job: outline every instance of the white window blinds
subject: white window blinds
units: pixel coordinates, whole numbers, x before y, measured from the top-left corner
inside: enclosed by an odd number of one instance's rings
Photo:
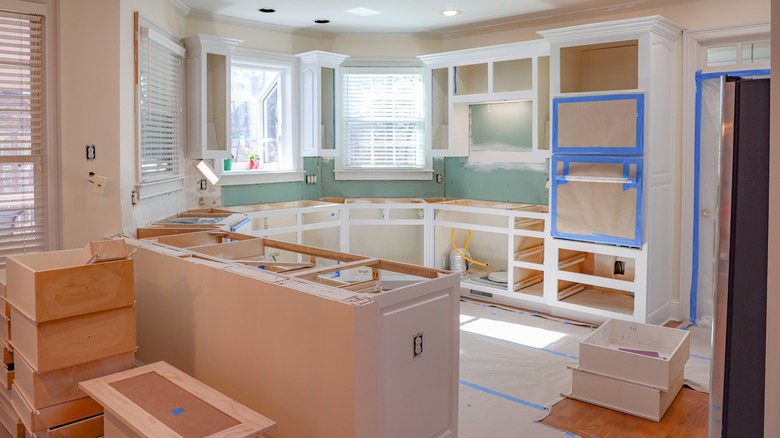
[[[44,250],[46,211],[46,117],[44,31],[44,16],[0,11],[0,268],[5,268],[6,256]]]
[[[140,184],[182,177],[183,135],[183,89],[182,85],[184,48],[152,29],[147,27],[141,27],[138,45],[138,96]]]
[[[346,71],[343,77],[343,92],[344,168],[366,168],[421,169],[425,164],[424,141],[424,114],[422,73],[369,73]]]

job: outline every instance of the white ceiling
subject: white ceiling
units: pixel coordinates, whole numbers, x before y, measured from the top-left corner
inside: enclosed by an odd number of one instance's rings
[[[669,2],[662,0],[415,0],[204,0],[180,0],[197,13],[236,18],[270,24],[329,33],[410,33],[427,32],[440,33],[519,22],[539,20],[568,15],[646,6]],[[366,8],[380,13],[375,15],[360,16],[345,12],[355,8]],[[455,9],[463,12],[459,15],[447,18],[439,13],[445,9]],[[272,8],[278,11],[270,14],[258,12],[258,8]],[[313,20],[322,18],[332,20],[327,24],[314,24]]]

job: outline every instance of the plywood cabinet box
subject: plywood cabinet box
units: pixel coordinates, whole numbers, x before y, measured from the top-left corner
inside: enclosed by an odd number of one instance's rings
[[[134,357],[132,352],[104,358],[88,363],[73,366],[46,373],[38,373],[20,354],[15,363],[15,377],[14,381],[16,389],[24,393],[26,398],[34,409],[40,409],[78,399],[87,395],[78,388],[79,382],[130,369],[134,367]]]
[[[0,423],[3,427],[0,427],[0,436],[3,436],[1,432],[7,431],[11,437],[15,438],[26,437],[26,432],[23,424],[21,421],[19,416],[14,409],[11,401],[12,391],[0,389]]]
[[[592,333],[580,343],[580,369],[619,379],[627,380],[640,384],[664,390],[670,390],[674,387],[676,378],[682,373],[690,352],[690,332],[666,327],[615,320],[609,320]],[[660,357],[652,357],[619,349],[637,350],[657,353]]]
[[[74,421],[74,419],[82,419],[101,414],[103,410],[100,404],[99,404],[89,397],[85,397],[75,400],[38,410],[32,408],[31,403],[24,397],[26,396],[15,388],[11,391],[12,403],[15,411],[19,416],[26,429],[31,432],[37,432],[57,427]]]
[[[133,352],[136,348],[136,330],[135,307],[131,306],[41,323],[35,323],[13,307],[11,320],[14,337],[13,343],[15,355],[21,355],[36,370],[42,373],[73,366],[124,353]]]
[[[20,314],[33,321],[40,323],[87,313],[133,305],[133,261],[128,259],[87,264],[94,255],[88,246],[81,249],[67,250],[12,256],[7,258],[8,294],[7,300]]]
[[[98,415],[86,419],[56,427],[42,430],[33,434],[28,433],[27,438],[97,438],[103,436],[104,424],[104,415]]]
[[[9,369],[9,365],[2,365],[0,368],[0,387],[10,391],[11,385],[14,381],[15,371],[14,369]],[[13,366],[10,367],[13,368]]]

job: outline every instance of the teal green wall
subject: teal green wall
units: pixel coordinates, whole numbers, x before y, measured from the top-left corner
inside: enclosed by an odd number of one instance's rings
[[[548,176],[547,166],[516,166],[516,168],[501,168],[469,165],[467,157],[451,157],[446,159],[445,173],[446,197],[460,199],[472,199],[501,202],[526,203],[548,205],[548,191],[545,186]]]
[[[426,181],[335,181],[334,176],[334,160],[323,160],[321,177],[322,185],[322,197],[333,198],[438,198],[444,197],[445,189],[445,183],[435,183],[435,177]],[[444,159],[433,159],[433,171],[444,174]]]
[[[304,158],[304,169],[306,174],[318,174],[318,184],[308,185],[303,182],[295,182],[275,183],[242,185],[222,186],[222,205],[227,206],[233,206],[275,202],[281,202],[293,200],[301,200],[320,199],[322,192],[318,166],[315,158]]]
[[[334,163],[332,159],[304,158],[305,173],[317,175],[318,183],[313,185],[297,182],[275,183],[228,186],[222,186],[222,200],[224,206],[232,206],[296,200],[307,200],[323,198],[370,198],[442,198],[471,199],[504,202],[548,204],[548,192],[545,186],[548,174],[545,166],[527,166],[511,169],[469,165],[467,158],[452,157],[444,159],[433,159],[434,170],[444,176],[444,183],[436,183],[435,178],[429,181],[335,181],[334,176]]]

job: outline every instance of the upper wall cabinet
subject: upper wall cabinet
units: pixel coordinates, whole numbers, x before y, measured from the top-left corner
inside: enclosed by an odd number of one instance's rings
[[[301,150],[303,156],[334,156],[336,152],[335,144],[335,109],[340,65],[349,56],[319,51],[311,51],[298,54],[301,64]]]
[[[533,41],[470,49],[422,56],[418,57],[425,62],[429,85],[427,137],[434,156],[467,156],[473,152],[485,151],[549,153],[549,124],[550,118],[549,95],[549,45],[545,40]]]
[[[189,84],[188,99],[189,118],[188,123],[188,157],[194,159],[216,159],[231,158],[230,79],[231,51],[241,40],[199,34],[183,39],[186,48],[187,68]]]

